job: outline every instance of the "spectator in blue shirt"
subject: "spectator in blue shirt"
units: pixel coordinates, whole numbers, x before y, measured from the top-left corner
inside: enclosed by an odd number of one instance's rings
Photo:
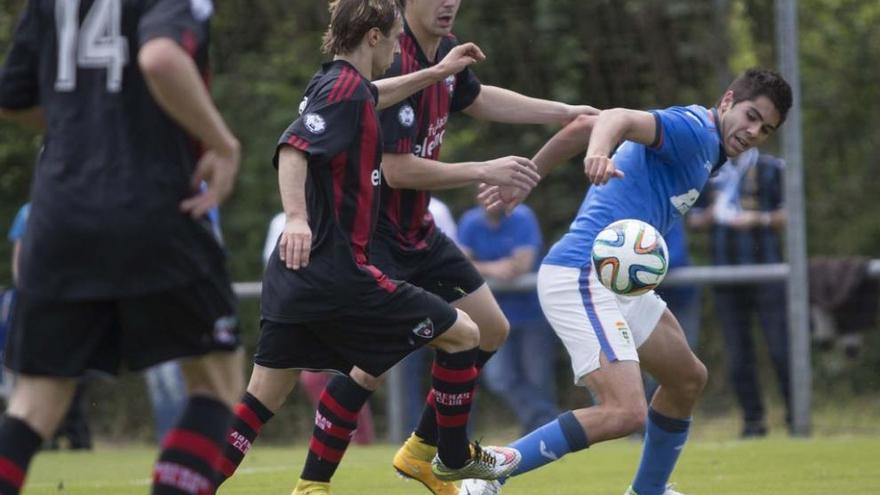
[[[481,376],[484,386],[504,400],[516,416],[523,430],[527,433],[555,418],[559,413],[555,393],[554,360],[558,347],[557,338],[546,321],[540,307],[536,290],[532,289],[525,292],[496,292],[496,298],[511,327],[508,339],[484,368]],[[471,258],[481,275],[490,280],[511,281],[522,275],[535,271],[539,263],[543,242],[536,216],[530,208],[520,204],[506,217],[499,213],[490,213],[480,206],[466,212],[460,220],[458,231],[459,241],[464,252]]]
[[[727,162],[709,186],[713,188],[711,244],[713,264],[721,265],[782,263],[780,235],[779,230],[785,225],[785,213],[782,194],[784,162],[772,155],[762,154],[755,149]],[[787,328],[785,286],[781,281],[751,285],[719,286],[715,289],[716,310],[721,322],[731,381],[744,415],[743,437],[765,436],[767,430],[764,405],[758,379],[755,345],[752,336],[752,319],[757,318],[764,336],[776,376],[780,393],[786,405],[786,422],[790,424],[789,391],[789,348]]]

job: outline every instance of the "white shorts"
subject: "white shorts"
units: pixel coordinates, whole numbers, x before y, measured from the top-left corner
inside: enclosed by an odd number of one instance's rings
[[[600,351],[611,362],[622,360],[638,361],[637,349],[649,338],[665,310],[667,304],[653,291],[635,297],[619,296],[601,285],[591,265],[587,265],[583,269],[553,265],[542,265],[538,273],[537,286],[540,302],[543,312],[569,353],[576,385],[585,376],[600,367]]]

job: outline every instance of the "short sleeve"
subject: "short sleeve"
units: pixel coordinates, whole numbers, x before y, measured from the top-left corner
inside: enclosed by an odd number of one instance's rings
[[[193,56],[208,42],[208,21],[213,12],[213,5],[211,0],[156,0],[141,18],[139,25],[139,40],[140,46],[153,39],[165,37],[173,39]]]
[[[379,117],[382,130],[383,152],[408,154],[413,152],[417,135],[417,127],[415,111],[417,104],[417,99],[413,95],[381,111]]]
[[[456,83],[455,88],[450,106],[450,112],[458,112],[467,108],[475,101],[479,94],[481,89],[481,83],[474,72],[469,67],[456,74]]]
[[[710,158],[708,147],[711,135],[717,131],[708,128],[706,123],[689,108],[674,107],[669,109],[653,111],[657,127],[657,133],[654,141],[648,149],[666,163],[687,164],[697,161],[701,165],[706,162],[715,163]]]
[[[344,100],[328,104],[324,101],[314,103],[308,102],[304,108],[302,113],[284,132],[278,142],[278,146],[289,145],[305,153],[309,158],[309,162],[328,162],[351,145],[359,128],[362,115],[361,107],[371,103],[364,100]],[[277,168],[277,147],[274,162]]]
[[[19,209],[16,215],[8,234],[8,240],[13,243],[22,239],[26,230],[27,221],[29,214],[30,204],[28,203]]]
[[[30,0],[27,5],[25,10],[18,22],[14,35],[11,48],[7,56],[0,75],[0,108],[12,110],[21,110],[34,107],[39,105],[39,61],[38,57],[40,36],[36,8],[38,3],[34,0]]]

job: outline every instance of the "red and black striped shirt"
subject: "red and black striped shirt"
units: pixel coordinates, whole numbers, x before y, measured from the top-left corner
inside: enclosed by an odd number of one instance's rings
[[[383,148],[386,153],[412,153],[418,156],[436,160],[439,156],[449,114],[465,109],[473,103],[480,91],[480,82],[469,68],[428,87],[380,113],[383,137]],[[380,213],[378,235],[391,238],[398,247],[404,250],[416,250],[428,248],[434,229],[433,219],[427,209],[431,197],[428,191],[404,189],[394,189],[384,184],[382,192],[383,207]],[[445,57],[459,42],[451,35],[442,39],[434,60],[429,62],[407,24],[399,37],[400,51],[396,56],[393,64],[384,77],[389,77],[407,74],[432,66]]]
[[[369,244],[375,229],[379,207],[381,148],[381,132],[375,107],[378,97],[377,89],[349,63],[338,60],[323,65],[308,85],[300,110],[301,114],[286,130],[279,140],[278,147],[290,146],[305,153],[308,161],[308,174],[305,187],[308,216],[313,239],[309,266],[296,270],[289,270],[280,262],[277,250],[271,257],[264,277],[263,316],[278,321],[301,321],[320,316],[339,308],[347,293],[360,283],[376,284],[392,293],[397,286],[368,261]]]

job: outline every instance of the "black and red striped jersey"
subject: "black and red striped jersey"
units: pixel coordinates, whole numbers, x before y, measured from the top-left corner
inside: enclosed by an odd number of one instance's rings
[[[263,317],[274,321],[293,322],[325,317],[345,303],[362,283],[377,284],[392,293],[398,286],[368,262],[368,254],[378,215],[381,177],[380,166],[382,156],[381,131],[375,106],[378,100],[378,89],[346,61],[337,60],[323,65],[308,85],[300,107],[300,116],[283,132],[276,149],[275,163],[282,146],[290,146],[306,154],[308,170],[305,189],[309,225],[313,236],[309,266],[291,271],[280,260],[277,246],[270,259],[264,276],[262,305]]]
[[[172,39],[190,54],[203,72],[207,72],[208,22],[213,8],[211,0],[28,0],[0,75],[0,108],[15,110],[41,107],[47,122],[43,145],[34,174],[31,195],[32,208],[22,248],[20,289],[41,297],[70,300],[115,298],[164,290],[202,278],[222,264],[224,255],[207,219],[196,222],[178,208],[181,201],[195,192],[189,183],[200,150],[190,136],[165,113],[152,96],[138,65],[138,52],[145,43],[158,38]]]
[[[386,153],[412,153],[418,156],[436,160],[439,156],[448,118],[450,113],[460,111],[470,106],[479,94],[481,86],[473,71],[468,68],[430,86],[402,101],[380,112],[383,136],[383,148]],[[382,191],[382,207],[377,233],[384,237],[390,237],[402,250],[419,250],[427,247],[434,230],[434,222],[427,208],[430,198],[429,191],[394,189],[385,184]],[[459,42],[451,35],[444,37],[441,41],[434,60],[428,60],[408,26],[405,22],[404,30],[399,37],[400,51],[384,78],[407,74],[432,66],[443,59]]]

